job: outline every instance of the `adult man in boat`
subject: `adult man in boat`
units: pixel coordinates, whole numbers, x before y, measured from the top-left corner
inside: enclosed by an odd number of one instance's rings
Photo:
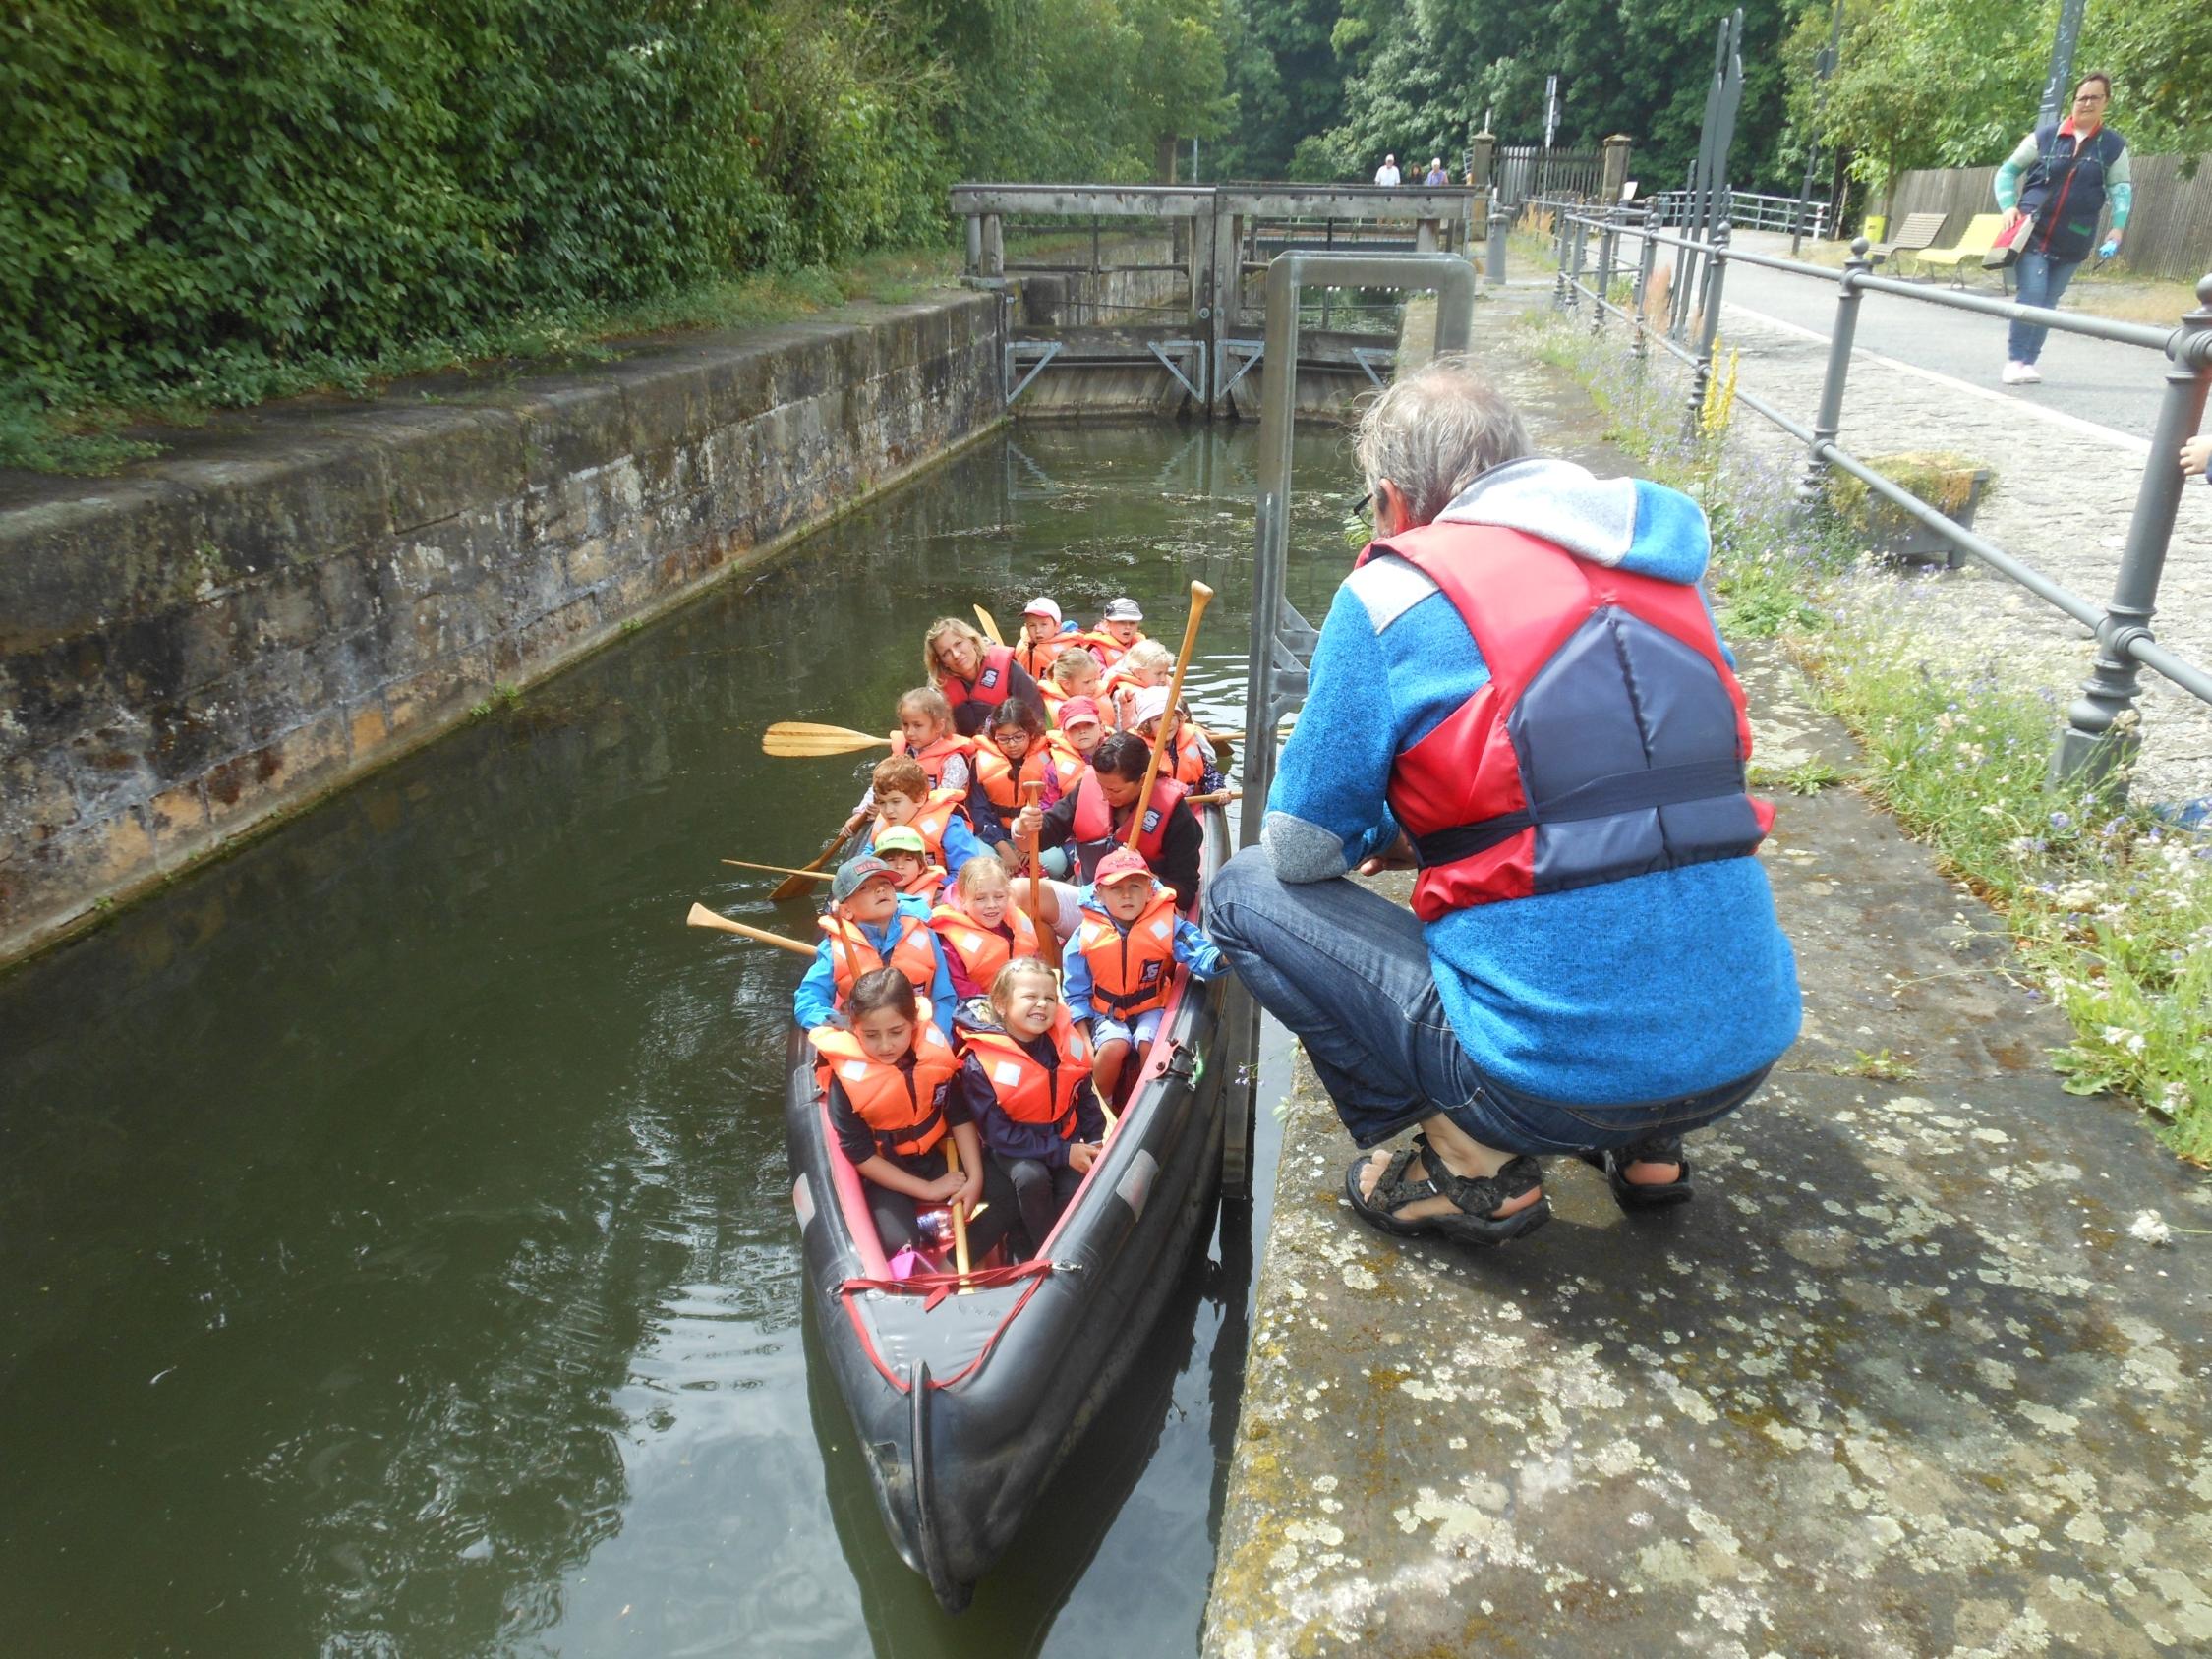
[[[1750,734],[1736,682],[1699,592],[1710,544],[1703,513],[1687,496],[1638,480],[1599,480],[1571,463],[1533,457],[1519,415],[1461,360],[1445,360],[1399,380],[1364,417],[1356,449],[1374,502],[1375,541],[1337,592],[1311,665],[1310,693],[1267,801],[1263,844],[1235,858],[1210,884],[1206,926],[1255,998],[1302,1039],[1356,1144],[1368,1149],[1418,1123],[1415,1145],[1359,1159],[1346,1173],[1347,1198],[1379,1230],[1491,1244],[1522,1235],[1548,1219],[1538,1157],[1572,1152],[1603,1168],[1624,1209],[1678,1203],[1692,1195],[1681,1134],[1740,1108],[1795,1035],[1800,1012],[1793,958],[1754,851],[1772,815],[1743,792]],[[1341,877],[1413,864],[1421,868],[1411,912]]]

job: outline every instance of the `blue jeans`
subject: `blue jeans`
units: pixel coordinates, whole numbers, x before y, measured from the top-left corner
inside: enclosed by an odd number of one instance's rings
[[[1664,1101],[1590,1107],[1550,1101],[1486,1077],[1462,1046],[1443,1007],[1420,922],[1411,911],[1348,880],[1287,885],[1278,880],[1264,847],[1244,850],[1213,878],[1206,890],[1206,929],[1254,999],[1301,1040],[1345,1127],[1359,1146],[1368,1149],[1438,1110],[1478,1142],[1498,1151],[1543,1155],[1626,1146],[1652,1134],[1683,1132],[1713,1122],[1743,1105],[1764,1081],[1767,1069],[1697,1094]]]
[[[2045,254],[2024,253],[2014,266],[2018,304],[2048,309],[2056,308],[2081,260],[2058,260]],[[2008,328],[2008,361],[2032,364],[2037,361],[2049,330],[2014,320]]]

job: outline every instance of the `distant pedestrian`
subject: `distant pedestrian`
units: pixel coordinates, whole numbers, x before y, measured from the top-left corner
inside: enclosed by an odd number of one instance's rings
[[[1424,182],[1427,187],[1441,187],[1450,185],[1450,178],[1439,157],[1432,157]]]
[[[1403,182],[1394,154],[1386,154],[1384,162],[1376,171],[1373,182],[1376,186],[1397,187]]]
[[[2005,211],[2004,231],[2010,232],[2024,219],[2032,219],[2015,271],[2020,305],[2055,309],[2078,266],[2095,246],[2103,208],[2109,199],[2113,210],[2112,227],[2098,252],[2108,258],[2118,252],[2131,206],[2130,165],[2124,137],[2103,123],[2111,98],[2111,78],[2100,71],[2083,76],[2075,90],[2070,115],[2054,125],[2042,125],[2025,137],[1998,170],[1993,186],[1997,202]],[[2015,321],[2009,327],[2008,361],[2001,379],[2007,384],[2037,383],[2043,378],[2035,366],[2049,329]]]

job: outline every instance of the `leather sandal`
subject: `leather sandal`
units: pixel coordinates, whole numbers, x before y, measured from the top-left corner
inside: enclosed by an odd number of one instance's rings
[[[1695,1196],[1690,1167],[1680,1134],[1652,1135],[1624,1147],[1577,1152],[1577,1158],[1605,1173],[1612,1195],[1622,1210],[1632,1212],[1669,1208],[1688,1202]],[[1680,1168],[1678,1177],[1670,1182],[1655,1184],[1631,1182],[1626,1175],[1628,1166],[1638,1163],[1675,1164]]]
[[[1547,1197],[1505,1216],[1493,1214],[1501,1205],[1542,1186],[1542,1168],[1533,1157],[1517,1156],[1491,1176],[1471,1178],[1455,1175],[1431,1150],[1425,1134],[1415,1134],[1412,1145],[1394,1153],[1369,1196],[1361,1192],[1361,1176],[1369,1160],[1365,1154],[1346,1170],[1345,1192],[1355,1212],[1371,1227],[1395,1237],[1413,1237],[1434,1234],[1464,1245],[1494,1245],[1516,1239],[1536,1230],[1552,1217]],[[1398,1220],[1397,1212],[1417,1202],[1439,1197],[1449,1200],[1458,1213],[1408,1220]],[[1428,1173],[1425,1178],[1409,1179],[1406,1172],[1418,1157]]]

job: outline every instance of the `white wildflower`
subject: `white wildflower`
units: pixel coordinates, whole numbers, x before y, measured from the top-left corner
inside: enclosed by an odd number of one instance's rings
[[[2136,1215],[2127,1230],[2132,1238],[2154,1245],[2165,1245],[2171,1242],[2171,1230],[2157,1210],[2143,1210]]]

